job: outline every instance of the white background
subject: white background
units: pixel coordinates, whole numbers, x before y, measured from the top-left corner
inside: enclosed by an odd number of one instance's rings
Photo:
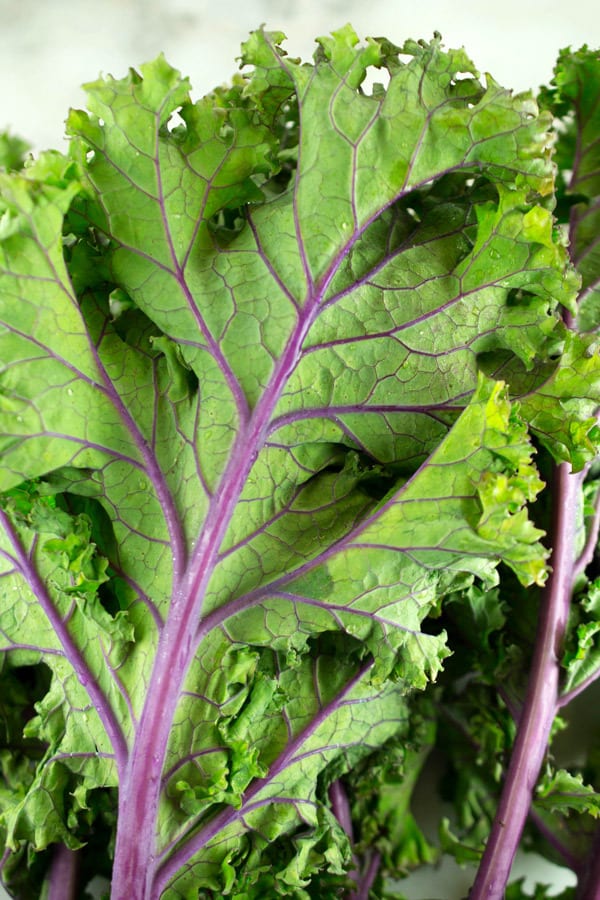
[[[476,65],[504,85],[520,91],[549,80],[558,50],[565,46],[600,46],[600,14],[597,0],[496,0],[492,2],[447,0],[304,0],[81,0],[0,0],[0,126],[27,139],[36,150],[52,147],[63,148],[63,122],[69,107],[85,105],[80,84],[107,73],[121,77],[130,65],[134,67],[164,51],[170,63],[190,77],[197,97],[229,78],[237,68],[236,56],[249,31],[265,22],[268,28],[287,33],[289,53],[307,58],[313,53],[313,38],[350,21],[360,36],[386,36],[399,45],[408,37],[429,39],[435,29],[441,32],[447,46],[465,46]],[[450,866],[439,873],[422,873],[405,883],[408,897],[456,900],[466,896],[473,875]],[[517,862],[513,876],[534,875],[538,864],[524,856]],[[565,881],[559,870],[547,868],[540,877],[557,890]]]
[[[306,57],[312,54],[314,37],[350,21],[360,35],[385,36],[400,44],[408,37],[429,39],[435,29],[441,32],[447,46],[465,46],[480,70],[489,71],[503,85],[520,91],[549,80],[558,49],[567,45],[600,45],[600,14],[596,0],[472,0],[366,0],[197,0],[0,0],[0,128],[8,126],[40,147],[59,146],[67,108],[84,104],[80,83],[94,79],[102,72],[121,77],[131,65],[135,66],[164,51],[169,62],[191,78],[195,90],[201,95],[233,74],[241,40],[262,23],[288,34],[290,53]]]

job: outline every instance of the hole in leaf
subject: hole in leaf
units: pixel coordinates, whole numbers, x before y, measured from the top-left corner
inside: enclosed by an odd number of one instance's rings
[[[246,213],[244,207],[240,207],[232,209],[223,209],[216,213],[210,220],[208,224],[211,231],[219,241],[225,243],[241,232],[246,223]]]
[[[23,737],[23,730],[28,721],[36,715],[34,705],[48,693],[52,676],[50,668],[43,662],[29,665],[13,666],[4,662],[0,671],[0,748],[9,750],[13,753],[23,753],[36,760],[42,757],[45,749],[40,741]]]
[[[186,131],[187,126],[178,109],[176,110],[170,116],[166,124],[167,131],[172,134],[176,133],[180,134]]]
[[[380,100],[384,98],[390,83],[391,78],[390,73],[385,67],[378,69],[369,68],[366,74],[365,80],[361,86],[361,93],[367,96],[371,96],[373,99]]]
[[[507,295],[506,301],[506,305],[510,307],[521,306],[526,306],[536,299],[536,295],[521,288],[510,289]]]

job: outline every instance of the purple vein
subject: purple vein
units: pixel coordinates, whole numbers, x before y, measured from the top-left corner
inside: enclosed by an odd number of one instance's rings
[[[71,752],[57,753],[50,757],[45,759],[43,764],[46,768],[50,763],[67,759],[102,759],[115,760],[115,756],[113,753],[109,753],[96,751],[81,751],[79,752]]]
[[[171,540],[174,562],[174,572],[177,576],[184,562],[185,548],[183,532],[173,500],[157,461],[150,449],[137,424],[125,406],[108,373],[100,357],[98,349],[93,342],[90,334],[84,324],[80,307],[72,290],[61,278],[51,257],[49,248],[37,242],[45,257],[48,267],[61,291],[65,294],[72,306],[78,311],[84,334],[97,368],[104,382],[104,392],[118,412],[122,421],[131,434],[133,441],[141,455],[150,478],[155,485],[159,501],[162,507]],[[32,233],[36,234],[35,226],[30,216],[26,216],[32,229]]]
[[[159,154],[159,137],[157,133],[156,154],[152,160],[158,183],[158,195],[154,197],[132,180],[112,159],[108,159],[100,146],[95,144],[86,136],[86,141],[95,151],[104,156],[106,160],[134,189],[156,200],[161,212],[161,217],[166,240],[173,267],[171,268],[138,248],[122,241],[115,235],[110,234],[109,237],[114,240],[124,249],[146,260],[174,277],[185,298],[187,307],[194,317],[206,344],[206,348],[213,357],[225,375],[239,412],[242,417],[247,416],[247,404],[236,378],[204,321],[189,289],[182,267],[177,258],[166,213],[165,200],[162,188],[162,177]],[[110,219],[108,211],[104,209],[106,216]]]
[[[294,175],[293,200],[293,213],[296,238],[300,258],[306,281],[308,297],[314,291],[314,281],[306,251],[299,215],[299,200],[302,166],[302,141],[303,137],[302,120],[302,107],[301,98],[295,85],[294,90],[297,99],[300,121],[300,141],[298,145],[296,167]],[[294,80],[280,55],[270,40],[265,36],[280,69],[288,76],[293,84]],[[315,76],[315,68],[310,77],[311,82]]]
[[[267,803],[282,802],[301,803],[300,799],[285,797],[269,797],[263,800],[257,796],[301,757],[305,757],[301,750],[304,745],[339,707],[356,686],[362,681],[374,664],[370,662],[361,668],[357,674],[350,679],[336,697],[318,711],[308,726],[302,730],[271,765],[267,776],[254,781],[245,793],[243,803],[239,809],[226,809],[216,815],[205,825],[186,839],[184,834],[183,844],[167,858],[162,861],[156,875],[155,887],[160,894],[168,882],[191,857],[217,836],[220,831],[241,820],[252,808]],[[309,754],[310,756],[323,751],[324,747],[320,747]]]
[[[269,427],[270,434],[289,424],[301,420],[313,418],[336,418],[340,416],[356,414],[384,414],[419,413],[438,420],[434,412],[455,412],[464,407],[458,405],[460,400],[464,400],[469,394],[462,393],[444,402],[429,405],[417,404],[377,404],[367,407],[363,404],[333,405],[320,408],[309,408],[283,414],[272,420]]]
[[[191,163],[189,157],[182,153],[182,158],[187,169],[195,176],[205,182],[205,188],[203,198],[196,216],[194,227],[186,250],[182,257],[181,268],[185,271],[200,230],[200,229],[206,218],[206,209],[211,189],[216,190],[213,183],[216,177],[224,166],[227,159],[227,154],[224,154],[222,159],[214,170],[209,178],[201,174]]]
[[[111,400],[118,412],[142,458],[148,475],[155,488],[169,534],[173,557],[173,576],[175,580],[179,578],[184,565],[186,555],[183,528],[171,493],[159,464],[147,441],[144,437],[138,425],[120,397],[107,372],[96,348],[92,345],[97,364],[104,377]]]
[[[427,567],[423,560],[416,560],[414,554],[421,552],[433,552],[456,556],[459,551],[462,556],[478,556],[481,552],[475,550],[471,553],[462,548],[458,551],[453,547],[414,545],[409,548],[369,541],[363,542],[356,539],[377,521],[385,510],[395,505],[416,503],[423,504],[427,502],[437,504],[447,499],[443,497],[402,499],[401,494],[407,490],[418,473],[431,463],[425,462],[417,471],[385,504],[377,509],[344,535],[314,557],[281,576],[266,584],[262,584],[250,591],[209,612],[201,619],[193,640],[193,646],[196,647],[209,631],[246,608],[257,604],[267,596],[281,593],[285,596],[284,590],[289,584],[327,562],[332,557],[347,549],[365,547],[370,549],[375,548],[401,553],[417,563],[420,567],[436,569],[440,566]],[[318,601],[302,597],[302,602],[318,605]],[[350,607],[342,607],[345,612],[358,612]],[[462,499],[473,499],[471,495],[465,495]],[[324,608],[335,609],[335,607],[324,604]]]
[[[199,641],[211,630],[222,625],[229,619],[242,612],[267,600],[279,598],[297,604],[318,608],[331,614],[332,618],[338,622],[339,627],[343,631],[343,623],[337,614],[349,614],[354,616],[376,621],[381,624],[415,636],[420,636],[420,632],[402,625],[398,621],[386,618],[373,610],[364,610],[350,604],[346,605],[330,603],[280,589],[274,585],[269,585],[265,587],[260,587],[237,598],[211,612],[203,621],[198,633],[197,640]],[[296,573],[291,573],[284,578],[280,579],[280,583],[289,581],[296,577]],[[398,600],[393,600],[388,603],[381,605],[382,609],[395,604]]]
[[[382,337],[390,337],[402,331],[409,329],[443,313],[470,296],[475,295],[487,289],[497,287],[499,281],[509,280],[518,271],[503,274],[497,280],[479,284],[474,288],[463,290],[461,283],[464,274],[454,276],[461,287],[460,292],[428,311],[385,331],[337,339],[307,347],[302,353],[307,354],[323,347],[332,346],[365,340],[369,341]],[[355,291],[357,286],[368,282],[372,273],[367,273],[364,279],[354,282],[351,288],[346,289],[328,300],[326,306],[337,302],[344,296]],[[381,290],[400,292],[410,292],[429,281],[434,281],[443,275],[425,279],[414,287],[394,287],[384,288],[377,286]],[[486,335],[484,331],[478,333],[464,347]],[[418,351],[420,355],[434,357],[444,355],[443,351],[439,353],[422,353]],[[381,269],[388,264],[389,260],[385,260],[381,265]],[[452,349],[461,349],[460,346]]]
[[[316,509],[294,509],[293,504],[306,488],[306,481],[296,486],[284,506],[259,526],[244,536],[241,540],[222,551],[218,555],[219,562],[226,558],[251,542],[257,537],[265,533],[285,516],[312,517],[321,512],[335,506],[339,503],[339,498],[333,498],[329,501],[325,502]],[[272,539],[280,541],[280,543],[285,544],[282,538],[276,535],[271,535]]]
[[[106,393],[105,385],[101,382],[95,380],[78,369],[70,362],[54,350],[32,335],[22,331],[13,325],[2,320],[2,323],[7,330],[43,350],[46,354],[46,358],[55,360],[74,375],[76,379],[81,380],[103,393]],[[14,364],[18,365],[22,364],[26,365],[31,362],[36,362],[40,360],[40,357],[31,357],[30,359],[26,358],[21,358]]]
[[[272,278],[279,288],[284,296],[286,296],[297,311],[300,308],[297,300],[278,274],[268,256],[264,253],[256,225],[253,219],[251,209],[248,209],[246,216],[247,222],[253,234],[257,250],[260,257]]]
[[[159,113],[157,113],[156,144],[156,153],[153,161],[158,185],[158,202],[165,236],[176,280],[186,300],[188,308],[195,319],[198,327],[209,348],[211,354],[224,374],[238,411],[241,421],[246,420],[249,413],[248,404],[232,369],[210,331],[195,301],[187,283],[183,268],[177,256],[167,215],[165,197],[163,189],[160,156],[159,152],[160,140],[158,132],[159,124]]]
[[[144,466],[139,461],[133,458],[106,446],[82,437],[78,437],[64,433],[46,430],[38,432],[30,432],[26,435],[19,433],[3,432],[4,436],[19,439],[21,443],[43,437],[59,439],[64,442],[82,446],[86,449],[90,448],[101,451],[110,456],[110,462],[117,460],[128,464],[135,468],[144,470]],[[8,455],[9,451],[4,455]],[[73,455],[76,457],[77,453]]]
[[[105,647],[101,640],[99,640],[101,652],[105,663],[106,669],[109,673],[117,689],[123,698],[128,710],[133,728],[137,726],[137,719],[129,693],[126,689],[118,673],[118,669],[111,664],[109,656],[110,654]]]
[[[243,489],[245,482],[255,460],[265,443],[272,415],[291,373],[297,365],[300,355],[300,349],[319,311],[322,300],[336,271],[331,268],[314,293],[310,294],[302,315],[291,333],[285,348],[274,369],[271,379],[245,427],[239,431],[227,466],[223,474],[218,488],[213,497],[202,536],[198,543],[188,571],[187,585],[192,602],[202,597],[215,562],[218,550]]]
[[[162,779],[163,785],[166,785],[170,779],[174,776],[176,772],[182,768],[188,763],[194,763],[203,757],[212,755],[216,753],[222,753],[226,754],[228,750],[227,746],[214,746],[209,748],[192,752],[178,758],[176,762],[172,765],[170,769],[165,772]]]
[[[113,748],[120,771],[124,768],[128,753],[126,741],[120,724],[113,710],[81,651],[74,641],[66,625],[60,617],[44,583],[38,572],[31,563],[13,527],[4,510],[0,509],[0,520],[13,548],[21,573],[30,586],[59,639],[65,655],[73,667],[80,682],[85,688],[103,724]]]

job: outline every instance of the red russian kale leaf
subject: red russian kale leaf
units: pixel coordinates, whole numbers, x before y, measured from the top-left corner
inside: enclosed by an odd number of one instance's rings
[[[532,461],[535,441],[580,470],[593,458],[599,368],[592,337],[564,326],[563,315],[574,316],[578,281],[555,227],[549,113],[540,113],[531,95],[514,95],[488,78],[483,84],[463,51],[443,51],[439,38],[398,48],[383,39],[359,42],[349,26],[319,41],[313,64],[287,58],[279,34],[256,31],[243,48],[244,76],[194,103],[187,82],[161,58],[120,80],[109,78],[87,85],[89,111],[69,114],[70,155],[47,153],[0,178],[0,594],[3,707],[1,819],[4,881],[23,898],[40,888],[112,872],[112,898],[327,897],[368,889],[375,879],[432,857],[413,818],[392,819],[376,798],[353,845],[350,805],[371,803],[372,789],[395,781],[398,809],[408,810],[412,785],[433,740],[431,688],[453,648],[435,619],[447,599],[492,595],[499,562],[523,585],[544,584],[547,553],[526,508],[544,486]],[[389,84],[362,88],[371,67],[381,69]],[[358,778],[352,803],[345,796],[352,777]]]

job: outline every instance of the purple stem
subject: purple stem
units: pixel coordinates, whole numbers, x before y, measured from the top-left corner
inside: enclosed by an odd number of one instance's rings
[[[76,900],[81,895],[78,888],[79,854],[62,844],[56,847],[47,882],[48,887],[47,900]]]
[[[368,900],[371,888],[378,873],[381,861],[381,855],[378,851],[374,851],[370,856],[369,860],[363,875],[361,877],[356,891],[350,896],[349,900]]]
[[[360,879],[358,861],[353,848],[354,837],[353,826],[350,807],[347,794],[342,782],[339,779],[331,784],[328,791],[329,799],[331,803],[332,810],[337,820],[348,836],[352,852],[352,868],[348,871],[348,875],[357,885],[357,889]],[[350,896],[352,899],[355,895],[354,890]]]
[[[533,792],[546,751],[549,737],[558,706],[561,650],[568,619],[575,562],[575,528],[577,500],[581,482],[581,473],[573,475],[565,462],[556,468],[553,534],[552,573],[543,597],[533,662],[524,704],[519,721],[516,739],[499,805],[470,896],[470,900],[502,900],[514,858],[531,805]]]
[[[332,783],[328,791],[333,813],[348,836],[349,840],[352,842],[354,838],[353,833],[353,827],[347,794],[343,785],[339,779]]]

